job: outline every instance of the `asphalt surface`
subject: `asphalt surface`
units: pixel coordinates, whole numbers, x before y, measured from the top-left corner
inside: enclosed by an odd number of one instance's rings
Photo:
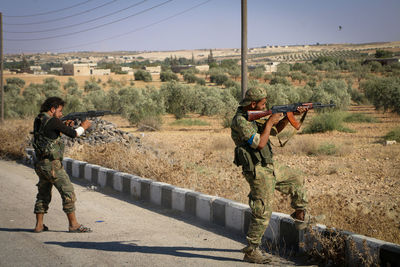
[[[243,255],[240,250],[245,244],[244,236],[231,234],[221,227],[205,222],[200,222],[187,215],[163,209],[110,192],[100,192],[90,189],[90,185],[73,183],[77,197],[76,208],[77,219],[80,223],[93,229],[93,233],[69,233],[67,219],[62,210],[61,199],[58,191],[54,189],[49,211],[45,216],[45,223],[49,228],[48,232],[34,233],[35,216],[33,210],[37,189],[35,185],[38,179],[32,168],[15,162],[0,160],[0,266],[191,266],[258,266],[242,262]],[[274,256],[273,266],[292,266],[299,265],[286,259]]]

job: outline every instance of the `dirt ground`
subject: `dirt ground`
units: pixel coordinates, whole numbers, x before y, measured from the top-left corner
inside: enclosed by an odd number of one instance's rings
[[[400,116],[389,113],[376,112],[372,106],[352,106],[349,112],[360,113],[376,118],[378,123],[346,123],[347,127],[353,129],[355,133],[332,132],[320,134],[296,134],[284,148],[274,147],[275,161],[288,166],[296,173],[304,178],[309,200],[309,208],[313,214],[324,214],[326,218],[321,224],[346,230],[400,244],[400,144],[384,146],[383,137],[386,133],[400,124]],[[178,165],[186,171],[186,177],[176,177],[165,175],[156,179],[205,193],[215,195],[242,202],[247,203],[248,186],[237,167],[232,164],[234,144],[230,137],[230,130],[222,128],[220,119],[194,115],[190,117],[207,122],[208,126],[192,126],[188,127],[171,125],[174,120],[173,116],[166,115],[160,132],[137,132],[137,128],[130,128],[127,121],[118,117],[106,117],[123,130],[131,132],[141,138],[143,144],[152,148],[151,154],[156,155],[158,161]],[[292,212],[288,198],[277,192],[273,210],[288,213]],[[325,144],[333,144],[336,150],[332,155],[307,155],[311,147],[317,147]],[[311,119],[307,118],[305,124]]]

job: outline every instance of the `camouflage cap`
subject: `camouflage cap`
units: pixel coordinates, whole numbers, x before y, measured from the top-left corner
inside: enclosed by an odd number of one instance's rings
[[[255,88],[248,89],[245,94],[245,98],[240,102],[240,106],[246,106],[255,101],[256,102],[262,99],[267,97],[267,95],[265,89],[258,87],[253,87]]]

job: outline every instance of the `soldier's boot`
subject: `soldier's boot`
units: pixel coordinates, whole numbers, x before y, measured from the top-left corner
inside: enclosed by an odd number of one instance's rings
[[[266,264],[271,262],[272,260],[272,256],[265,252],[264,250],[260,249],[260,247],[252,245],[249,245],[244,248],[241,251],[245,254],[243,260],[246,262],[261,264]]]
[[[297,230],[302,230],[306,228],[307,226],[315,224],[324,219],[325,217],[324,215],[312,216],[304,209],[296,209],[296,211],[290,215],[293,219],[295,223],[295,226]]]

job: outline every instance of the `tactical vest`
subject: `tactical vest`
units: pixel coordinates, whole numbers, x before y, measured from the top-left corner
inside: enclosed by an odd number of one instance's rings
[[[260,165],[265,166],[269,164],[273,164],[273,156],[271,144],[269,140],[268,140],[267,144],[264,148],[260,150],[256,148],[251,148],[249,144],[245,143],[242,139],[240,143],[236,132],[232,132],[232,137],[237,145],[235,149],[234,162],[237,166],[242,166],[244,172],[254,172],[256,164],[262,164]],[[260,133],[264,130],[265,124],[260,124],[255,121],[252,122],[257,129],[257,132]],[[244,116],[239,108],[236,116]]]
[[[52,118],[46,113],[42,113],[37,116],[35,120],[34,127],[33,148],[35,149],[35,153],[38,160],[46,159],[53,160],[62,160],[64,151],[64,145],[61,139],[61,135],[54,139],[45,136],[44,129],[48,122]]]

